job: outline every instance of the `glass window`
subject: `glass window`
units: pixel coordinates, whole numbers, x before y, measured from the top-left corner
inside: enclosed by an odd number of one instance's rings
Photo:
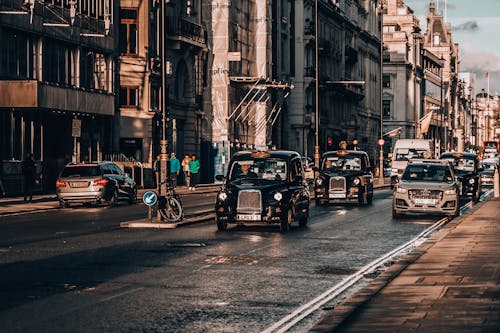
[[[391,100],[383,100],[383,114],[384,118],[390,118],[391,116]]]
[[[99,167],[97,166],[68,166],[63,169],[63,170],[60,177],[86,177],[99,176],[100,174]]]
[[[229,178],[230,180],[247,179],[272,180],[283,180],[287,179],[287,163],[285,160],[277,159],[260,159],[252,160],[235,161],[232,165]]]
[[[358,157],[347,155],[343,156],[333,156],[325,158],[323,162],[323,171],[330,172],[340,172],[340,173],[356,171],[361,171],[362,166],[361,163],[361,159]]]
[[[390,75],[383,75],[383,87],[390,88],[391,86],[391,79]]]
[[[120,52],[123,54],[137,54],[137,41],[138,37],[137,24],[137,10],[133,9],[120,9],[120,37],[119,35]]]
[[[125,107],[138,107],[138,88],[136,87],[120,87],[120,94],[119,98],[120,102],[120,106]]]

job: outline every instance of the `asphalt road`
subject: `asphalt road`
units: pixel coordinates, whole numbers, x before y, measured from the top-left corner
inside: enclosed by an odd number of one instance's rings
[[[412,216],[397,220],[391,218],[392,191],[377,190],[371,206],[339,205],[313,208],[308,226],[303,228],[294,225],[290,233],[280,234],[278,226],[262,227],[233,227],[227,232],[218,232],[213,222],[160,230],[117,229],[118,223],[144,216],[145,207],[138,205],[113,208],[67,209],[34,215],[18,216],[0,223],[0,328],[4,332],[260,332],[331,287],[366,264],[409,240],[440,217],[431,218]],[[306,331],[323,315],[319,311],[308,318],[292,331]],[[200,198],[200,205],[213,203],[213,197]]]

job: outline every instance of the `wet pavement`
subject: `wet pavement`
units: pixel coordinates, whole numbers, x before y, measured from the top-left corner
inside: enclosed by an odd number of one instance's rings
[[[500,332],[500,199],[494,198],[478,205],[466,215],[454,220],[411,253],[404,257],[371,283],[330,312],[311,332]]]

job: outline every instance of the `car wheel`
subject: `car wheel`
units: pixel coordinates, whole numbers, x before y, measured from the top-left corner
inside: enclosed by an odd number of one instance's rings
[[[290,229],[291,224],[293,219],[293,215],[292,208],[290,207],[287,212],[287,213],[286,217],[281,219],[280,222],[280,231],[283,232],[288,232]]]
[[[358,205],[361,206],[366,202],[366,191],[361,192],[363,193],[358,192]]]
[[[225,231],[227,230],[227,226],[228,224],[226,220],[222,220],[218,217],[217,216],[215,217],[218,231]]]
[[[115,189],[114,188],[113,192],[107,201],[109,207],[112,207],[117,205],[118,197],[117,190]]]
[[[395,218],[400,218],[405,214],[401,213],[394,208],[392,210],[392,217]]]
[[[367,197],[367,204],[372,204],[373,200],[373,190]]]
[[[130,205],[138,203],[137,202],[137,191],[138,190],[134,189],[130,196],[128,200],[128,204]]]

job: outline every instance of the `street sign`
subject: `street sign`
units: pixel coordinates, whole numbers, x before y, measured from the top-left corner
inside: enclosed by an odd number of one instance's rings
[[[79,119],[72,119],[72,136],[75,137],[80,137],[81,135],[81,120]]]
[[[156,193],[152,191],[147,191],[149,192],[144,193],[143,198],[143,202],[148,206],[152,206],[156,204],[157,202],[157,195]]]

